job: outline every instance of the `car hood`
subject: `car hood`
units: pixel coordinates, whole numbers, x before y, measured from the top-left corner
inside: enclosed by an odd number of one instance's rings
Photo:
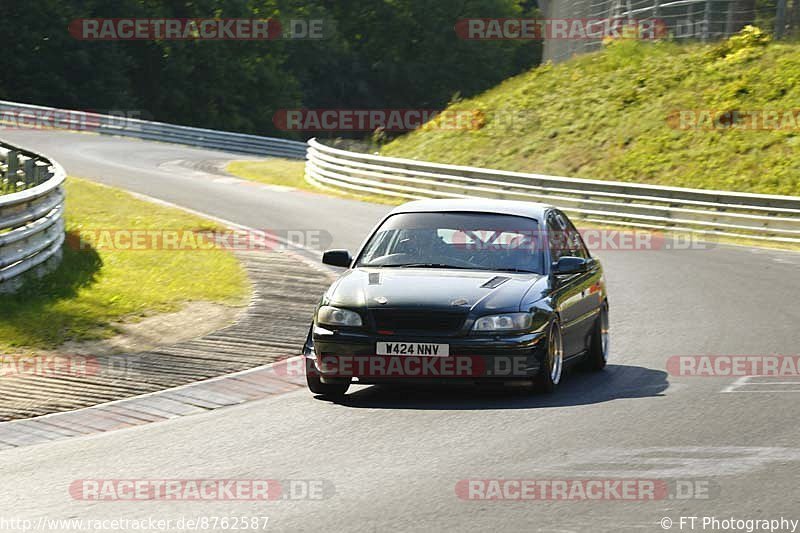
[[[393,268],[357,268],[348,272],[327,292],[326,301],[330,305],[354,308],[388,308],[461,309],[474,311],[480,314],[494,312],[507,312],[518,311],[523,297],[536,281],[544,277],[534,273],[516,273],[415,268],[411,269]]]

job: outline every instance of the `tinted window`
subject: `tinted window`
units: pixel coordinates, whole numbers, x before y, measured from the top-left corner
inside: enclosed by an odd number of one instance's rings
[[[567,219],[570,247],[572,255],[586,259],[591,257],[584,243],[579,231],[575,227],[569,219]]]
[[[514,216],[478,213],[408,213],[395,215],[386,220],[370,239],[358,261],[357,266],[406,267],[420,267],[427,266],[489,270],[519,270],[543,273],[543,258],[538,221],[531,219]]]
[[[580,257],[586,259],[590,257],[579,233],[569,219],[562,213],[554,210],[548,217],[547,225],[548,231],[548,241],[553,262],[557,262],[560,257],[569,256]]]
[[[551,261],[555,263],[561,257],[570,255],[569,246],[567,241],[568,237],[566,230],[566,224],[564,218],[551,213],[547,219],[547,225],[548,241],[551,257]]]

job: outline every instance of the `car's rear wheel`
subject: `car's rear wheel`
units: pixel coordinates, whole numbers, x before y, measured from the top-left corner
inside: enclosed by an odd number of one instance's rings
[[[546,393],[551,393],[555,391],[561,380],[563,372],[563,342],[560,324],[556,319],[551,325],[548,335],[546,355],[540,372],[538,376],[537,383],[538,389]]]
[[[609,329],[609,321],[608,306],[605,302],[601,308],[600,313],[596,320],[589,350],[586,359],[586,367],[590,370],[595,371],[599,371],[605,368],[607,364],[610,344]]]

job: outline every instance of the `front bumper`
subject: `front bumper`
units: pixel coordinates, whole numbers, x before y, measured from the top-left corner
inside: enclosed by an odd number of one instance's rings
[[[308,361],[307,370],[318,373],[324,381],[334,381],[356,377],[360,383],[373,384],[391,382],[441,382],[448,381],[465,382],[469,381],[486,382],[530,381],[539,371],[545,354],[546,334],[541,332],[512,335],[442,337],[393,335],[383,336],[369,332],[331,331],[316,327],[312,335],[314,349],[305,354]],[[376,346],[377,342],[393,342],[448,344],[450,356],[446,357],[406,356],[376,356]]]

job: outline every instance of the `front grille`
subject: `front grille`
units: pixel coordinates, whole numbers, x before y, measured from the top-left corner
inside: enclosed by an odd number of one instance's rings
[[[466,318],[466,313],[460,313],[433,311],[399,310],[390,309],[374,309],[371,314],[375,323],[376,330],[398,332],[433,332],[440,333],[455,332],[460,330]]]

